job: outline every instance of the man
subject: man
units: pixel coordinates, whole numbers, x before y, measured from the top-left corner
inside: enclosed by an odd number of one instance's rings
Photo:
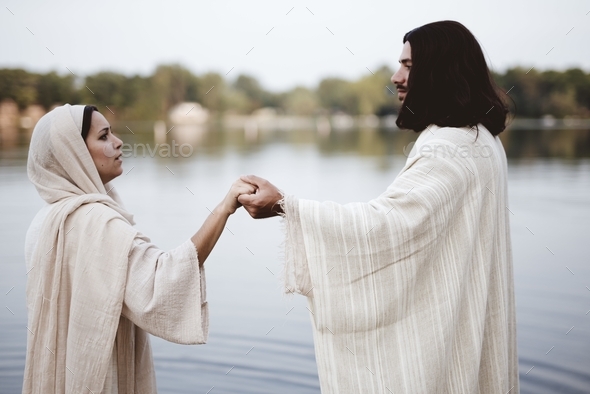
[[[392,77],[402,104],[397,123],[399,127],[421,132],[403,169],[383,194],[367,203],[340,204],[305,200],[283,194],[266,180],[251,175],[242,178],[257,187],[256,194],[240,196],[239,200],[254,218],[282,215],[286,222],[285,291],[307,295],[313,323],[315,347],[322,393],[514,393],[519,392],[511,245],[509,229],[506,156],[498,135],[505,127],[507,108],[498,94],[477,40],[462,24],[450,20],[424,25],[406,34],[398,71]]]

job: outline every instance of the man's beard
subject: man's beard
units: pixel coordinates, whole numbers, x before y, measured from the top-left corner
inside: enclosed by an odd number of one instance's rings
[[[406,94],[407,94],[407,89],[405,86],[401,85],[396,85],[396,87],[398,94],[398,99],[403,102]],[[399,94],[403,94],[403,98],[401,95]]]

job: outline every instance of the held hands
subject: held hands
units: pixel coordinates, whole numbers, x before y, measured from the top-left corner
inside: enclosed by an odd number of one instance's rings
[[[283,212],[279,202],[283,197],[279,189],[266,180],[262,178],[252,175],[242,177],[233,183],[228,193],[218,208],[228,215],[233,214],[239,207],[243,205],[250,215],[256,219],[276,216]]]
[[[244,182],[251,186],[255,189],[255,192],[247,194],[246,193],[238,195],[238,201],[248,212],[254,219],[266,218],[276,216],[284,212],[279,202],[283,197],[283,196],[279,189],[265,179],[252,175],[240,177],[240,181]]]
[[[199,263],[201,266],[213,248],[224,228],[229,216],[234,213],[243,204],[252,217],[257,218],[263,218],[275,216],[283,212],[279,202],[283,196],[277,188],[264,179],[254,176],[243,176],[232,184],[229,191],[223,200],[217,205],[212,214],[208,216],[202,226],[191,239],[197,250],[199,255]]]
[[[229,191],[219,207],[226,213],[229,215],[233,214],[242,204],[238,201],[238,197],[242,195],[249,195],[256,192],[256,187],[251,184],[239,179],[233,183]]]

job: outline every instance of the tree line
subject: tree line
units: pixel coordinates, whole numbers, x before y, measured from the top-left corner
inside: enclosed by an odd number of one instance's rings
[[[253,76],[241,75],[231,81],[214,72],[197,75],[180,65],[160,65],[150,76],[128,75],[105,71],[79,78],[71,74],[45,73],[34,73],[21,69],[0,69],[0,101],[7,99],[15,100],[21,110],[32,104],[42,105],[47,111],[56,104],[69,103],[95,104],[103,111],[104,106],[108,106],[118,120],[149,120],[164,119],[172,106],[185,101],[196,101],[215,114],[229,113],[248,114],[262,107],[273,107],[286,114],[309,115],[342,111],[351,115],[375,115],[380,116],[397,113],[400,104],[394,94],[395,88],[389,80],[393,72],[389,67],[384,66],[353,81],[340,78],[325,78],[314,88],[299,86],[284,92],[272,92],[266,89]],[[534,69],[512,68],[502,73],[492,73],[496,83],[507,95],[509,104],[516,117],[536,118],[549,114],[557,118],[569,116],[590,118],[590,74],[576,68],[563,71],[538,71]]]

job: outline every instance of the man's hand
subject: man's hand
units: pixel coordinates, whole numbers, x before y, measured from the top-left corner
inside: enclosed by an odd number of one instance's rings
[[[276,216],[283,212],[282,208],[279,203],[283,196],[279,189],[266,180],[262,178],[252,175],[240,177],[242,181],[252,185],[256,188],[256,192],[253,194],[241,194],[238,198],[238,202],[241,203],[251,216],[256,219],[265,218]]]

